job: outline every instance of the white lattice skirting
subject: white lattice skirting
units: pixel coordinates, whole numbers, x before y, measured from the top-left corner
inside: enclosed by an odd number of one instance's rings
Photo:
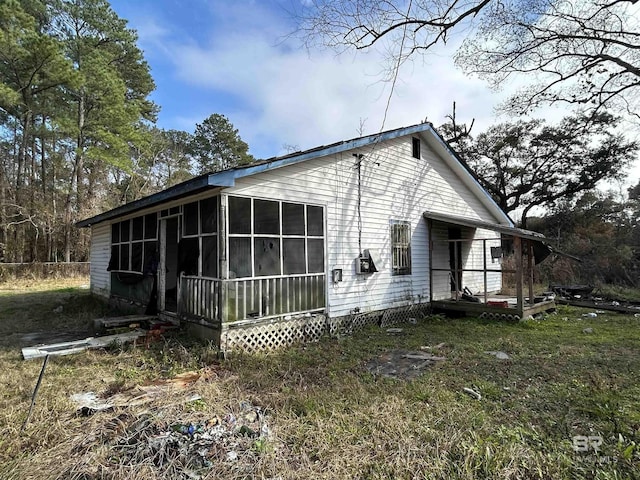
[[[305,316],[298,316],[287,319],[282,318],[244,322],[222,323],[221,348],[225,351],[232,351],[239,350],[249,352],[271,350],[298,343],[318,341],[326,330],[326,316],[322,313]]]
[[[416,304],[412,305],[399,307],[378,311],[362,313],[357,313],[346,316],[334,318],[329,320],[329,331],[331,335],[348,334],[358,331],[369,325],[378,325],[385,327],[396,324],[409,322],[412,319],[420,319],[430,313],[430,306],[427,304]]]
[[[223,351],[242,351],[251,352],[272,350],[298,343],[319,341],[324,334],[328,333],[332,336],[343,334],[350,334],[363,328],[368,325],[376,324],[383,327],[422,318],[429,313],[429,304],[418,304],[373,312],[361,313],[335,318],[328,318],[323,314],[309,314],[285,318],[275,318],[264,320],[256,320],[228,323],[222,323],[220,346]]]

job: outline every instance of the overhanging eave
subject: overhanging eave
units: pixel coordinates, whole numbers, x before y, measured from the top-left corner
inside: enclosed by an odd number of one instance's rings
[[[106,221],[123,216],[164,203],[201,192],[210,189],[233,186],[235,183],[235,179],[231,172],[223,172],[220,174],[205,174],[174,186],[162,191],[120,206],[108,211],[92,217],[77,222],[76,226],[80,228],[87,227]]]

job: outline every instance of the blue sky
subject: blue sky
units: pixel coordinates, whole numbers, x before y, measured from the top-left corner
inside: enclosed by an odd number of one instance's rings
[[[195,125],[214,113],[223,114],[230,119],[256,158],[266,158],[286,153],[290,147],[305,149],[378,131],[415,124],[427,120],[439,127],[456,101],[458,122],[468,122],[475,118],[474,134],[479,133],[494,123],[510,120],[496,117],[493,109],[502,100],[524,85],[528,78],[512,79],[518,83],[504,84],[501,92],[490,91],[483,81],[465,76],[454,67],[452,57],[462,38],[450,37],[447,45],[438,47],[433,54],[405,63],[401,69],[385,115],[391,84],[382,81],[384,52],[377,51],[336,53],[325,49],[308,50],[302,47],[300,40],[291,36],[296,26],[289,12],[301,6],[306,0],[111,0],[112,8],[136,30],[157,87],[151,98],[161,107],[158,121],[159,127],[194,132]],[[536,114],[554,122],[570,112],[558,109],[547,109]],[[630,174],[629,183],[636,184],[640,169],[637,165]]]
[[[220,0],[114,0],[111,7],[139,33],[139,45],[144,51],[157,87],[151,98],[161,107],[158,126],[193,132],[195,125],[214,113],[225,114],[239,131],[254,156],[264,158],[284,153],[287,145],[304,149],[357,136],[361,128],[364,134],[418,123],[426,119],[437,125],[443,123],[455,100],[459,120],[468,121],[475,117],[478,132],[495,121],[492,109],[500,97],[479,80],[467,78],[453,66],[451,55],[455,49],[455,41],[435,55],[404,65],[392,97],[386,120],[382,122],[391,86],[382,81],[382,54],[376,51],[338,54],[328,50],[305,50],[298,39],[288,36],[294,29],[294,22],[288,12],[297,7],[294,0],[255,1],[247,0],[224,1]]]

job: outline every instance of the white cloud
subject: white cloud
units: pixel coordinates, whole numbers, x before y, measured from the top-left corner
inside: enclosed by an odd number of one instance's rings
[[[200,99],[171,120],[172,127],[192,131],[195,125],[212,113],[220,113],[229,117],[256,156],[264,158],[283,153],[284,144],[295,145],[303,149],[357,136],[361,120],[365,120],[364,134],[373,133],[383,128],[383,118],[391,85],[380,81],[382,55],[376,52],[336,55],[328,50],[307,52],[293,39],[285,37],[292,29],[283,11],[268,8],[256,1],[216,2],[192,12],[198,19],[198,28],[191,31],[181,31],[174,25],[145,13],[134,26],[138,29],[143,49],[152,50],[150,59],[159,58],[171,64],[172,76],[182,85],[172,93],[180,96],[180,90],[197,89]],[[475,118],[474,132],[478,133],[497,121],[492,108],[500,101],[527,83],[524,77],[504,86],[503,92],[491,92],[483,81],[466,76],[454,66],[452,57],[457,45],[451,43],[434,55],[417,59],[402,66],[393,94],[384,128],[389,129],[418,123],[426,118],[437,126],[444,122],[456,101],[458,122],[468,122]],[[569,112],[561,107],[538,113],[548,120],[558,120]]]
[[[223,111],[239,129],[242,136],[259,156],[268,156],[282,152],[272,150],[288,143],[304,148],[356,136],[361,119],[365,119],[365,134],[381,130],[390,85],[379,80],[381,56],[375,52],[337,55],[328,51],[307,52],[291,39],[282,39],[291,29],[284,19],[254,3],[248,9],[246,4],[218,6],[211,12],[212,22],[208,37],[197,42],[192,39],[167,41],[157,36],[153,38],[168,54],[175,66],[175,72],[181,82],[210,92],[211,96],[202,100],[201,108],[205,117],[216,110],[205,106],[215,103],[220,92],[240,99],[234,111]],[[451,110],[453,100],[457,102],[459,118],[464,121],[475,117],[479,123],[489,124],[493,119],[492,107],[497,97],[478,80],[469,79],[454,68],[450,55],[430,56],[426,62],[418,61],[404,65],[392,99],[384,129],[418,123],[426,118],[438,125]],[[166,35],[166,29],[151,29],[152,34],[157,31]],[[267,146],[261,143],[266,137],[272,139]]]

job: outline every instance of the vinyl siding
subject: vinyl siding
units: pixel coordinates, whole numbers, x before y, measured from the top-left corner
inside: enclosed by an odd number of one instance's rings
[[[110,275],[107,269],[110,257],[111,231],[110,224],[106,223],[102,223],[91,227],[90,272],[90,288],[93,293],[108,298],[110,294]]]
[[[343,268],[343,282],[328,285],[328,312],[330,316],[347,315],[356,308],[363,312],[429,301],[429,255],[427,223],[421,215],[425,211],[447,213],[491,221],[495,221],[481,202],[441,158],[422,141],[422,159],[412,158],[411,135],[379,144],[356,152],[364,155],[361,171],[361,191],[362,247],[376,252],[380,260],[377,273],[370,275],[355,275],[355,261],[359,253],[358,242],[358,171],[355,157],[349,152],[313,160],[238,179],[236,185],[224,191],[230,195],[240,195],[319,204],[326,207],[326,266],[328,274],[333,268]],[[392,276],[391,264],[390,224],[392,220],[408,221],[411,226],[411,247],[412,275]],[[434,278],[434,294],[451,295],[447,272],[439,272]],[[437,242],[433,263],[448,266],[447,232],[444,228],[444,244]],[[443,240],[441,232],[434,230],[433,240]]]

